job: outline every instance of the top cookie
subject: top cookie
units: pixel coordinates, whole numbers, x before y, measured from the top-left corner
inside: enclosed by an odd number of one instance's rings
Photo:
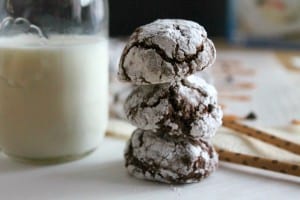
[[[137,28],[131,36],[129,41],[124,50],[120,60],[118,76],[120,80],[133,83],[139,85],[145,85],[171,82],[175,80],[180,80],[213,64],[216,57],[216,52],[212,41],[207,38],[207,34],[204,28],[198,24],[194,22],[186,20],[176,20],[166,19],[164,20],[158,20],[152,23]]]

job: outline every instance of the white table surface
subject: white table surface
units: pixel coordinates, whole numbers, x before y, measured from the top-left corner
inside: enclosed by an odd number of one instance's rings
[[[185,199],[258,199],[299,199],[300,195],[300,179],[247,168],[237,170],[235,166],[226,164],[221,164],[219,170],[201,183],[178,186],[173,186],[137,180],[129,176],[126,172],[123,166],[123,154],[122,154],[125,142],[107,138],[103,142],[99,149],[91,155],[81,160],[64,164],[48,166],[34,166],[13,161],[2,155],[0,157],[0,199],[7,200],[13,200],[17,199],[28,200],[68,199],[73,200],[82,199],[86,200],[101,199],[127,199],[131,200],[146,199]]]
[[[219,199],[223,200],[230,199],[271,199],[300,199],[300,178],[292,177],[264,171],[222,163],[217,171],[201,183],[177,186],[173,186],[134,179],[127,174],[123,162],[123,151],[125,142],[114,139],[106,138],[102,143],[99,149],[89,156],[81,160],[58,165],[42,166],[36,166],[23,163],[17,162],[8,158],[4,155],[0,153],[0,200],[29,200],[68,199],[73,200],[82,199],[87,200],[98,199],[128,199],[132,200],[147,199],[182,199],[186,200],[191,199]],[[267,80],[254,93],[255,98],[253,103],[248,107],[244,105],[238,105],[235,109],[247,111],[250,108],[259,114],[259,122],[265,124],[269,124],[282,122],[285,123],[293,117],[299,117],[300,104],[298,100],[300,95],[299,90],[297,90],[299,96],[294,96],[295,92],[288,90],[287,80],[282,75],[280,65],[271,54],[265,54],[265,60],[259,57],[260,53],[244,54],[239,54],[235,52],[220,55],[220,57],[233,56],[233,57],[249,59],[249,65],[263,70],[263,66],[257,66],[261,63],[272,70],[276,72],[283,84],[277,81],[276,87],[271,91],[265,87],[269,84],[274,86],[275,83],[271,83]],[[263,79],[268,76],[266,72],[261,72],[257,77],[262,77],[258,81]],[[294,84],[299,86],[300,81],[299,77],[295,77],[294,82],[289,84]],[[277,99],[278,103],[274,101],[265,103],[267,98],[272,98]],[[269,67],[274,65],[274,69]],[[283,90],[286,95],[282,95]],[[272,80],[276,81],[274,76]]]

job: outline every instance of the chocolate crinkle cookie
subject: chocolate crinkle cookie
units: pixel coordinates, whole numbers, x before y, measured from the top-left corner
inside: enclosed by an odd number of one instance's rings
[[[141,129],[157,131],[158,133],[167,134],[175,136],[191,136],[197,138],[210,139],[215,133],[222,123],[222,111],[220,107],[217,103],[217,92],[213,86],[208,84],[197,75],[192,75],[185,79],[171,84],[161,84],[142,86],[137,87],[129,96],[125,102],[124,108],[127,119],[134,125]]]
[[[216,51],[213,43],[207,38],[207,34],[204,28],[195,22],[184,20],[174,20],[167,19],[163,20],[158,20],[154,22],[136,29],[130,38],[130,39],[124,50],[120,60],[118,76],[120,80],[133,83],[133,84],[142,85],[162,83],[166,83],[182,79],[213,64],[216,57]]]
[[[217,168],[218,156],[209,141],[222,123],[222,111],[217,102],[217,91],[212,85],[208,84],[202,79],[203,75],[202,70],[215,62],[216,53],[213,43],[207,38],[207,34],[203,27],[194,22],[185,20],[167,20],[159,20],[139,28],[133,33],[121,56],[118,74],[119,79],[136,86],[125,101],[124,106],[125,115],[129,122],[138,127],[134,132],[125,151],[125,165],[129,173],[135,177],[143,179],[168,183],[188,183],[197,182],[206,177]]]
[[[205,141],[199,139],[185,138],[171,138],[165,134],[161,134],[159,135],[151,131],[137,129],[133,134],[127,145],[125,152],[126,168],[131,175],[138,178],[167,183],[177,184],[198,182],[212,173],[218,167],[218,156],[211,144]]]

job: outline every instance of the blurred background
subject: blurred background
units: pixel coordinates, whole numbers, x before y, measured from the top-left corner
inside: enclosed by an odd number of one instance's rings
[[[111,22],[110,31],[112,36],[128,35],[137,27],[143,24],[149,23],[158,18],[180,18],[194,20],[205,26],[209,33],[214,36],[225,36],[226,32],[226,15],[228,8],[228,0],[189,0],[185,1],[181,0],[153,0],[149,1],[143,0],[127,0],[123,1],[115,0],[109,0],[110,6],[110,18]]]
[[[141,0],[129,0],[125,1],[113,0],[109,0],[110,6],[110,32],[112,36],[124,36],[129,35],[136,27],[150,22],[158,18],[182,18],[196,21],[204,26],[207,30],[210,36],[216,37],[227,38],[230,42],[248,45],[295,48],[300,47],[299,39],[300,31],[300,0],[200,0],[190,0],[186,1],[180,0],[153,0],[149,1]]]
[[[153,0],[149,1],[143,0],[108,0],[109,4],[110,33],[112,37],[120,37],[130,35],[135,28],[141,25],[149,23],[159,18],[181,18],[196,21],[205,27],[210,37],[227,39],[225,40],[237,44],[271,47],[296,48],[300,47],[299,39],[300,31],[300,0],[200,0]],[[21,16],[25,17],[37,25],[42,26],[43,22],[39,16],[47,15],[52,16],[57,16],[51,18],[56,26],[68,26],[64,20],[69,18],[76,13],[74,9],[78,11],[76,18],[81,19],[74,22],[74,27],[77,23],[81,26],[89,27],[89,22],[94,21],[90,19],[92,10],[90,6],[84,6],[78,9],[72,6],[75,1],[77,6],[91,4],[93,0],[54,0],[48,1],[44,0],[2,0],[0,3],[0,9],[6,7],[5,12],[0,12],[0,19],[7,15],[6,11],[12,16],[17,17]],[[35,6],[30,9],[23,9],[31,6],[33,1]],[[13,9],[9,6],[13,4]],[[60,5],[58,9],[57,5]]]

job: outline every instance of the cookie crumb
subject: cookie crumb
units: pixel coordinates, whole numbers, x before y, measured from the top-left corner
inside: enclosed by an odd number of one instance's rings
[[[247,115],[246,115],[245,119],[248,120],[256,120],[257,119],[257,115],[253,112],[251,112]]]

